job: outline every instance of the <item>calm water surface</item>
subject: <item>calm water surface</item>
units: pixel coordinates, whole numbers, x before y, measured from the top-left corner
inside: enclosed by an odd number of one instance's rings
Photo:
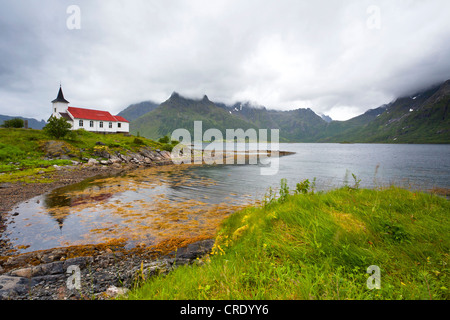
[[[450,145],[396,145],[374,144],[280,144],[280,150],[291,151],[296,154],[280,157],[277,174],[271,175],[261,175],[261,165],[238,165],[172,166],[138,170],[124,176],[89,180],[77,185],[62,188],[20,204],[12,211],[0,239],[3,245],[15,249],[17,253],[69,245],[99,243],[114,239],[124,239],[130,247],[140,244],[154,244],[172,237],[193,237],[206,234],[213,235],[219,223],[236,209],[260,201],[270,188],[277,189],[282,178],[286,178],[291,190],[295,188],[295,184],[305,179],[316,180],[316,189],[323,190],[354,184],[353,174],[361,181],[360,186],[369,188],[394,184],[413,189],[427,190],[435,187],[450,188]]]

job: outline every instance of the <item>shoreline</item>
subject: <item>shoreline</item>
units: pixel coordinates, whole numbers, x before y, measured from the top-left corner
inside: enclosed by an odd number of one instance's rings
[[[126,173],[140,168],[147,167],[177,165],[173,163],[169,152],[160,154],[162,159],[153,161],[148,158],[143,157],[139,158],[137,154],[133,154],[127,157],[120,157],[108,163],[106,161],[102,163],[94,159],[89,159],[88,163],[57,167],[59,169],[47,175],[53,182],[40,183],[10,182],[0,183],[0,228],[2,219],[18,204],[61,187],[78,183],[90,178],[109,176]],[[285,151],[278,151],[279,157],[295,154],[295,152]],[[258,155],[246,154],[244,159],[246,162],[250,158]],[[268,150],[266,154],[271,155],[272,151]],[[241,156],[235,153],[234,159]],[[195,158],[191,161],[195,165]],[[225,153],[223,160],[228,156]]]
[[[0,185],[0,213],[6,215],[9,211],[13,210],[16,205],[37,196],[42,195],[58,188],[78,183],[90,178],[119,174],[135,169],[136,168],[120,167],[105,167],[81,166],[77,168],[72,167],[68,168],[61,167],[61,169],[50,174],[49,175],[53,182],[43,183],[29,183],[21,182],[5,183]]]
[[[2,243],[0,253],[0,299],[36,299],[40,300],[91,299],[112,299],[117,293],[117,287],[123,287],[125,291],[144,278],[163,273],[167,273],[181,264],[202,263],[203,256],[209,254],[216,240],[210,236],[200,236],[195,238],[178,237],[150,247],[141,247],[126,249],[124,243],[119,241],[90,245],[59,247],[18,254],[4,255],[8,248]],[[175,166],[169,154],[162,151],[158,159],[150,160],[137,154],[125,157],[119,161],[100,162],[94,159],[89,159],[88,163],[58,167],[56,171],[48,174],[52,182],[44,183],[32,183],[16,182],[0,184],[0,230],[6,223],[15,206],[22,202],[64,186],[75,184],[91,178],[111,176],[125,174],[141,168],[161,166]],[[72,263],[80,267],[82,282],[86,281],[81,290],[67,289],[67,269]],[[288,155],[292,153],[280,151],[280,156]]]
[[[54,248],[4,256],[0,250],[0,299],[27,300],[108,299],[135,286],[137,282],[154,275],[165,274],[180,265],[201,261],[201,257],[209,253],[215,241],[210,237],[199,237],[191,239],[179,237],[150,247],[145,246],[129,249],[125,249],[125,243],[119,240],[92,245],[80,245]],[[52,173],[51,177],[55,181],[50,183],[10,183],[0,189],[0,206],[1,210],[0,229],[7,221],[9,215],[17,204],[61,187],[78,183],[91,178],[125,174],[144,166],[132,163],[119,166],[94,166],[82,165],[61,169]],[[68,289],[67,280],[70,275],[66,273],[69,266],[75,266],[79,267],[81,278],[81,289]],[[161,161],[150,166],[167,166],[174,165],[171,161]],[[6,249],[1,243],[2,249]]]
[[[111,285],[118,286],[125,283],[131,285],[134,281],[135,275],[141,264],[154,268],[156,259],[162,259],[166,271],[175,266],[171,252],[177,250],[176,246],[168,244],[164,251],[160,248],[140,248],[132,250],[126,249],[123,243],[117,242],[87,245],[60,247],[17,254],[6,254],[8,243],[0,243],[0,300],[5,299],[84,299],[88,296],[99,298]],[[110,164],[92,163],[58,167],[54,172],[49,173],[48,177],[53,182],[37,183],[14,182],[0,184],[0,230],[4,227],[16,206],[20,203],[62,187],[75,184],[90,179],[125,174],[144,167],[150,167],[174,165],[167,156],[156,161],[144,163],[133,158]],[[102,280],[93,289],[86,285],[86,290],[66,290],[66,269],[72,263],[79,266],[82,274],[91,278],[95,277]],[[192,243],[187,239],[179,239],[178,244],[188,246]],[[207,249],[190,253],[194,260]],[[103,298],[108,298],[108,294],[103,294]],[[182,263],[190,263],[186,259]]]

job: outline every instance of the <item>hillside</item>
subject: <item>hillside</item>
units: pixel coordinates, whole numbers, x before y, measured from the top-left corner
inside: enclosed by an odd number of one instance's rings
[[[244,120],[254,124],[260,128],[275,129],[280,129],[280,139],[283,141],[308,142],[314,142],[316,137],[324,128],[327,122],[321,117],[308,108],[306,109],[299,109],[287,111],[268,110],[264,107],[255,107],[247,103],[240,103],[240,102],[228,107],[223,104],[218,105],[232,114],[237,116]]]
[[[131,122],[131,132],[153,139],[169,134],[179,128],[185,128],[193,134],[193,121],[203,121],[203,131],[212,128],[216,128],[222,131],[225,139],[225,130],[241,128],[245,130],[251,128],[280,129],[280,140],[286,142],[291,141],[312,142],[315,135],[319,134],[327,123],[310,109],[300,109],[289,111],[268,110],[264,108],[256,108],[247,104],[237,104],[230,107],[223,104],[210,101],[206,96],[201,100],[187,99],[174,92],[171,97],[154,110]]]
[[[422,92],[417,93],[409,97],[402,97],[387,105],[374,110],[370,110],[363,115],[344,122],[331,122],[320,140],[321,142],[338,142],[342,141],[357,142],[410,143],[450,143],[450,119],[449,115],[450,93],[450,81],[446,81],[445,83]],[[335,130],[336,126],[340,126],[339,130]]]
[[[441,84],[406,97],[401,97],[389,103],[368,111],[363,114],[346,121],[331,121],[327,118],[316,114],[310,108],[285,111],[270,110],[260,106],[255,106],[247,102],[238,102],[232,105],[212,102],[206,96],[200,100],[187,99],[175,93],[166,101],[157,107],[143,103],[128,107],[123,113],[132,111],[133,115],[128,115],[128,119],[143,114],[131,121],[131,132],[149,138],[156,139],[165,135],[170,135],[173,130],[180,128],[185,128],[192,132],[194,121],[199,120],[203,121],[203,130],[210,128],[216,128],[225,133],[225,129],[249,128],[274,129],[280,129],[280,142],[326,142],[379,143],[450,143],[450,122],[449,118],[450,80]]]
[[[123,117],[129,121],[132,121],[149,112],[155,109],[160,105],[156,103],[151,101],[145,101],[139,103],[133,104],[129,106],[118,114],[118,116],[122,116]]]
[[[245,130],[249,128],[257,128],[257,126],[229,113],[218,107],[205,96],[200,100],[187,99],[180,96],[178,93],[174,92],[168,100],[162,103],[159,107],[131,122],[130,128],[132,134],[137,134],[152,139],[156,139],[165,135],[170,134],[176,129],[181,128],[188,129],[193,138],[194,121],[203,121],[203,132],[210,128],[216,128],[222,131],[225,138],[225,130],[229,128],[241,128]]]
[[[112,155],[126,155],[138,152],[145,147],[151,150],[163,150],[165,145],[148,139],[120,134],[99,134],[81,130],[74,131],[63,139],[56,140],[48,135],[42,130],[26,129],[0,128],[0,183],[21,181],[26,182],[47,182],[45,177],[48,172],[55,171],[59,165],[71,165],[75,162],[80,164],[85,163],[91,158],[101,161],[110,159]]]

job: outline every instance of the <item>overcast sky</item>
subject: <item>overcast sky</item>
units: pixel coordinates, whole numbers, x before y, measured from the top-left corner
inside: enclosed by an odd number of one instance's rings
[[[51,112],[51,100],[55,99],[61,82],[66,99],[74,106],[107,110],[115,114],[133,103],[148,100],[163,102],[175,91],[185,96],[201,98],[205,93],[212,101],[228,103],[248,101],[274,109],[286,110],[309,107],[317,113],[324,113],[338,120],[347,119],[388,102],[395,98],[450,78],[450,1],[446,0],[331,1],[195,0],[61,1],[0,0],[0,114],[47,119]],[[70,5],[76,5],[81,12],[73,11]]]

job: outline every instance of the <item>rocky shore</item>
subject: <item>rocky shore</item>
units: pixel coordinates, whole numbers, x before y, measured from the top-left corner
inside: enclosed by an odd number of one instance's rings
[[[140,252],[128,252],[112,247],[105,246],[102,250],[92,250],[90,255],[86,255],[70,258],[66,258],[69,252],[68,248],[61,248],[24,254],[10,257],[3,263],[3,269],[12,268],[12,270],[0,274],[0,300],[86,300],[99,300],[110,299],[125,293],[130,289],[153,276],[167,273],[180,265],[196,263],[202,263],[201,257],[210,252],[215,239],[207,239],[192,243],[165,255],[159,256],[151,250],[140,250]]]
[[[28,300],[63,299],[109,299],[131,288],[140,280],[156,274],[167,273],[178,265],[191,263],[210,251],[215,240],[209,239],[189,243],[182,248],[175,247],[173,251],[162,255],[152,249],[124,250],[122,246],[108,245],[84,246],[80,248],[58,248],[15,255],[3,255],[0,249],[0,299]],[[124,174],[137,168],[166,165],[172,165],[170,153],[165,151],[142,148],[139,153],[113,154],[100,150],[97,158],[83,159],[67,166],[55,166],[55,171],[48,175],[51,183],[5,183],[0,185],[0,229],[4,227],[8,220],[8,213],[19,203],[57,188],[83,181],[88,178]],[[73,274],[67,273],[73,269],[79,272],[80,286],[74,289],[67,281]],[[62,157],[58,155],[52,158]]]

